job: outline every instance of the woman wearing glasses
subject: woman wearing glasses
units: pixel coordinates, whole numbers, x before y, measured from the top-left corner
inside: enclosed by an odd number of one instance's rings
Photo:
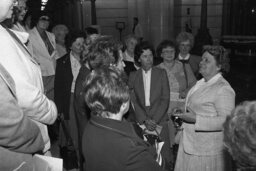
[[[182,114],[173,114],[183,119],[183,132],[180,141],[178,154],[175,169],[175,171],[184,171],[188,170],[193,171],[222,171],[231,169],[230,161],[227,153],[224,149],[223,140],[223,123],[225,122],[226,116],[231,114],[235,104],[235,92],[229,84],[223,77],[221,73],[227,71],[229,68],[227,63],[228,61],[227,54],[222,46],[205,46],[204,51],[200,65],[200,73],[202,74],[203,78],[197,82],[195,86],[191,88],[186,98],[185,110]]]

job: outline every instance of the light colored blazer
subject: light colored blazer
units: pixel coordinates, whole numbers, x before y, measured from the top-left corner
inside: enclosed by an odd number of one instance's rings
[[[50,147],[50,141],[46,124],[52,124],[56,120],[57,114],[57,109],[54,103],[50,100],[44,95],[44,91],[41,72],[38,64],[23,47],[12,38],[9,34],[4,28],[0,26],[0,47],[2,48],[0,52],[0,64],[2,64],[14,80],[16,88],[16,93],[19,106],[21,107],[26,116],[35,121],[39,127],[41,131],[45,144],[45,150],[48,150]],[[27,42],[28,34],[24,32],[13,32],[18,36],[22,42]]]
[[[196,116],[196,123],[194,124],[183,123],[183,141],[180,143],[183,143],[185,152],[189,154],[198,155],[213,155],[221,153],[223,150],[223,124],[226,119],[226,116],[230,114],[233,109],[235,105],[235,93],[229,84],[221,75],[222,74],[217,74],[210,80],[205,84],[204,79],[199,80],[197,83],[189,92],[186,99],[186,108],[188,107],[195,112]]]
[[[16,94],[16,90],[14,81],[10,75],[0,63],[0,131],[0,170],[14,170],[23,163],[23,167],[28,167],[28,162],[32,159],[32,154],[37,152],[43,150],[44,146],[43,139],[41,135],[40,131],[37,125],[24,114],[18,104]],[[28,168],[26,168],[26,170],[31,170]]]
[[[50,41],[50,42],[54,49],[53,53],[50,55],[45,44],[35,26],[34,28],[29,31],[29,44],[28,46],[33,54],[33,56],[37,61],[40,65],[42,76],[48,76],[55,75],[56,58],[57,60],[58,58],[58,54],[56,48],[55,36],[51,33],[46,31],[46,33]]]
[[[167,75],[165,70],[155,67],[152,68],[151,77],[150,98],[150,106],[149,110],[146,110],[145,101],[144,86],[143,80],[142,69],[140,69],[136,71],[130,73],[129,80],[129,85],[131,96],[131,100],[134,107],[135,116],[137,120],[139,123],[143,123],[147,118],[150,118],[154,120],[158,123],[160,123],[165,120],[167,119],[167,113],[166,113],[169,105],[170,93],[168,80]]]

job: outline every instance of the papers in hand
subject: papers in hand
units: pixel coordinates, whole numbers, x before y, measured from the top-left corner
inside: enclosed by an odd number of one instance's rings
[[[33,156],[33,161],[34,167],[36,171],[61,171],[63,170],[62,165],[63,167],[63,161],[62,159],[53,157],[40,155],[37,154]]]
[[[157,155],[156,161],[161,167],[162,163],[162,157],[160,153],[162,148],[164,144],[164,142],[157,142],[156,140],[155,145],[155,147]],[[146,134],[150,134],[154,135],[159,136],[159,134],[160,134],[162,130],[162,126],[158,125],[157,125],[155,130],[153,131],[151,131],[147,130],[146,126],[143,124],[141,125],[139,125],[143,130],[145,133]],[[144,136],[144,141],[147,141],[146,137],[144,135],[143,138]]]

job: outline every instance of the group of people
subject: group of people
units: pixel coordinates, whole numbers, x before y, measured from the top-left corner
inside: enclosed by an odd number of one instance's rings
[[[0,5],[0,43],[2,48],[0,52],[0,129],[0,170],[34,170],[34,164],[32,158],[34,154],[51,155],[51,146],[47,126],[56,123],[57,115],[61,116],[69,131],[80,162],[79,166],[81,170],[165,170],[185,171],[230,170],[234,168],[232,158],[237,162],[237,166],[243,169],[253,170],[256,166],[256,156],[255,148],[256,102],[247,102],[235,107],[235,92],[223,76],[228,70],[228,54],[222,46],[205,45],[201,56],[189,54],[194,42],[193,35],[183,31],[177,36],[176,41],[164,40],[155,49],[150,42],[141,39],[132,34],[126,37],[123,44],[112,37],[99,35],[95,29],[87,28],[85,32],[69,30],[65,25],[58,25],[53,28],[52,33],[47,31],[50,23],[50,16],[46,13],[40,13],[33,28],[29,31],[21,22],[26,13],[26,1],[1,0]],[[68,144],[67,140],[62,129],[58,129],[56,134],[60,147]],[[177,127],[174,118],[182,119],[182,125]],[[177,159],[174,154],[174,145],[179,145]],[[156,150],[160,141],[164,142],[160,152]],[[6,25],[5,19],[11,19],[12,25]],[[153,135],[154,144],[146,135]]]

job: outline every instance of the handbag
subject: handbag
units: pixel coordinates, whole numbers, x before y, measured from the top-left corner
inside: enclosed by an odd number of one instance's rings
[[[68,170],[76,168],[78,168],[78,159],[75,147],[74,146],[72,139],[68,130],[64,122],[64,119],[61,117],[59,117],[60,122],[65,136],[67,141],[65,146],[61,147],[60,148],[60,155],[63,160],[63,167]]]

